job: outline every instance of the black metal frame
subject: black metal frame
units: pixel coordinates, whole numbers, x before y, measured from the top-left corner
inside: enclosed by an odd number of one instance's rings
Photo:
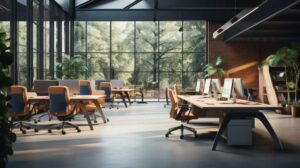
[[[110,23],[109,27],[110,39],[110,44],[109,51],[107,52],[93,52],[87,51],[87,44],[88,39],[87,32],[87,27],[88,21],[85,21],[83,27],[85,28],[84,33],[85,31],[85,50],[83,51],[78,52],[76,51],[77,54],[82,54],[86,57],[85,58],[87,64],[87,60],[88,54],[92,53],[105,54],[109,55],[109,61],[110,59],[109,66],[110,71],[109,69],[110,74],[109,79],[111,79],[115,78],[115,73],[117,72],[128,73],[132,73],[133,71],[135,78],[135,84],[137,83],[136,78],[137,74],[135,69],[136,69],[137,52],[138,53],[145,53],[143,54],[152,53],[156,52],[154,53],[160,54],[160,47],[158,47],[157,51],[149,52],[140,52],[136,51],[136,25],[136,21],[133,22],[135,34],[134,32],[134,47],[133,52],[122,52],[124,51],[117,52],[112,50],[112,21],[108,22]],[[122,53],[132,54],[134,57],[134,70],[132,71],[114,71],[112,57],[114,53],[119,53],[124,54]],[[181,36],[182,44],[181,43],[182,50],[179,52],[167,52],[170,53],[181,54],[181,71],[178,71],[178,73],[181,73],[181,81],[183,81],[184,73],[196,73],[200,71],[184,71],[184,64],[183,66],[184,58],[184,54],[189,53],[195,53],[206,54],[205,59],[205,64],[207,61],[207,47],[205,51],[193,52],[187,52],[183,50],[184,46],[183,47],[184,35],[182,30]],[[157,69],[158,77],[157,81],[159,86],[160,83],[161,73],[169,72],[171,71],[160,71],[160,63],[158,59],[158,65]],[[160,41],[160,31],[159,33],[160,27],[160,22],[156,22],[158,23],[157,27],[158,35],[158,44]],[[158,94],[159,95],[163,88],[158,87],[157,90]],[[159,103],[160,99],[161,99],[165,100],[166,99],[159,96],[158,95],[157,100]],[[182,28],[184,26],[184,22],[182,19],[181,23]],[[137,71],[140,72],[153,72],[151,71]],[[75,41],[70,43],[74,45]],[[75,25],[72,29],[74,30]],[[207,40],[209,38],[206,38],[206,42]],[[84,21],[79,21],[82,22]],[[206,24],[207,26],[207,21]],[[74,32],[73,35],[74,37]],[[87,72],[86,75],[88,74]]]

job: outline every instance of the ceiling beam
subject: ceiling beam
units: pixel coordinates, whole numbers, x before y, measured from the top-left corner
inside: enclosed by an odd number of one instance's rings
[[[202,9],[232,9],[236,8],[238,9],[251,8],[257,6],[264,1],[262,0],[160,0],[159,3],[159,9],[163,8],[170,9],[195,9],[193,8]]]
[[[131,3],[125,7],[123,8],[125,9],[129,9],[136,5],[137,4],[143,0],[135,0],[135,1]]]
[[[232,26],[231,28],[224,32],[224,41],[228,41],[252,28],[269,19],[275,16],[285,10],[299,3],[300,1],[300,0],[269,0],[252,13],[250,14],[239,22]]]
[[[81,21],[87,20],[88,21],[144,21],[153,21],[153,10],[125,10],[119,9],[121,10],[77,10],[76,15],[76,20]],[[166,20],[164,21],[171,20],[169,21],[176,20],[205,20],[224,21],[230,19],[234,15],[234,11],[223,10],[225,11],[219,10],[206,10],[202,11],[196,10],[192,11],[164,10],[157,10],[156,13],[156,20]]]

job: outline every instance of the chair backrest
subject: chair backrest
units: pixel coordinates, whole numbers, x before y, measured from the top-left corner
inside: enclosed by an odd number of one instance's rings
[[[123,80],[117,80],[115,79],[110,81],[112,86],[112,88],[116,89],[120,89],[124,87],[125,84]]]
[[[72,95],[74,94],[78,94],[80,90],[79,81],[80,80],[60,80],[59,82],[59,86],[65,86],[69,88],[69,90],[68,88],[70,94]]]
[[[68,113],[70,109],[69,110],[70,100],[69,91],[68,87],[62,86],[52,86],[48,89],[49,94],[50,102],[49,112],[52,113],[56,114],[57,113]]]
[[[178,101],[176,93],[171,89],[168,89],[168,94],[171,101],[171,104],[170,117],[176,119],[178,108]]]
[[[109,80],[95,80],[95,84],[96,90],[100,90],[101,84],[103,82],[109,82]]]
[[[37,94],[38,95],[48,95],[48,87],[51,86],[58,86],[59,84],[60,83],[56,80],[34,80],[34,90]]]
[[[26,87],[22,86],[13,85],[12,87],[11,85],[9,92],[9,96],[11,97],[9,101],[8,100],[9,106],[8,111],[11,113],[25,113],[29,112],[28,102],[27,89]]]
[[[180,86],[178,84],[174,84],[174,91],[176,95],[180,94]]]
[[[80,84],[79,96],[80,95],[90,95],[92,91],[90,81],[86,80],[80,80],[79,84]]]
[[[110,82],[101,82],[100,86],[100,90],[104,90],[104,92],[105,90],[106,100],[110,100],[111,98],[112,87]]]

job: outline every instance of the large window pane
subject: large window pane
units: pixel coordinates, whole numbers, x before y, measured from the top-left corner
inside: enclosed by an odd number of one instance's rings
[[[182,26],[182,22],[178,22],[172,21],[173,22],[167,21],[169,22],[160,22],[160,28],[159,32],[160,38],[160,52],[181,52],[182,50],[182,33],[183,32],[179,31]]]
[[[115,52],[133,52],[134,50],[134,22],[112,22],[112,51]]]
[[[112,69],[115,71],[134,71],[134,54],[132,53],[115,53],[113,54],[112,55]]]
[[[109,52],[110,48],[110,27],[109,22],[87,22],[87,47],[88,47],[87,51],[90,52]]]
[[[74,38],[74,42],[75,52],[85,52],[86,50],[86,22],[82,22],[76,21],[74,24],[74,32],[75,30]]]
[[[199,71],[197,72],[203,71],[203,69],[206,63],[206,53],[202,53],[197,52],[193,53],[184,53],[183,56],[183,70],[186,71]]]
[[[95,53],[89,53],[87,58],[88,74],[88,79],[109,79],[109,73],[110,69],[109,67],[110,63],[109,54]]]
[[[136,22],[136,51],[139,52],[156,52],[158,49],[158,22]]]
[[[182,53],[168,53],[164,54],[160,53],[160,58],[161,58],[159,62],[160,66],[160,71],[181,71],[182,69]]]
[[[206,52],[206,22],[204,21],[184,21],[183,24],[183,42],[184,40],[183,51],[186,52]]]

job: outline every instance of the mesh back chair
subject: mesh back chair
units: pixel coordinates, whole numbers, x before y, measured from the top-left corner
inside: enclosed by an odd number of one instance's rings
[[[195,115],[196,114],[191,113],[189,106],[186,104],[184,104],[180,107],[179,108],[177,96],[173,90],[169,89],[168,90],[169,97],[171,101],[171,106],[170,117],[178,121],[182,121],[181,125],[173,128],[170,128],[166,134],[164,135],[169,138],[169,134],[176,130],[181,130],[180,140],[181,139],[183,139],[183,133],[184,129],[191,131],[195,136],[196,139],[197,137],[197,133],[195,129],[187,126],[183,125],[183,122],[190,122],[188,121],[190,120],[199,118]]]
[[[15,126],[19,126],[20,129],[23,134],[27,133],[26,132],[25,128],[30,128],[31,126],[29,122],[28,122],[33,115],[36,114],[36,110],[34,110],[35,108],[30,109],[30,106],[27,94],[27,88],[23,86],[11,86],[10,89],[9,93],[10,99],[8,102],[8,109],[9,115],[12,119],[11,121],[14,125]],[[35,132],[39,131],[36,128],[35,127]]]
[[[109,103],[109,108],[111,108],[116,107],[118,110],[118,105],[117,107],[114,103],[115,96],[112,93],[112,86],[110,82],[101,82],[100,86],[100,90],[103,90],[105,92],[106,98],[105,97],[105,102]]]
[[[62,122],[49,128],[48,131],[50,133],[52,132],[52,128],[61,128],[62,130],[62,134],[66,134],[66,132],[64,130],[65,124],[74,128],[79,132],[81,131],[78,126],[66,121],[70,121],[74,117],[75,113],[74,114],[75,108],[74,106],[73,108],[70,101],[69,90],[67,87],[61,86],[52,86],[48,89],[50,101],[49,110],[49,114],[52,116],[56,116],[59,121],[63,121]]]

